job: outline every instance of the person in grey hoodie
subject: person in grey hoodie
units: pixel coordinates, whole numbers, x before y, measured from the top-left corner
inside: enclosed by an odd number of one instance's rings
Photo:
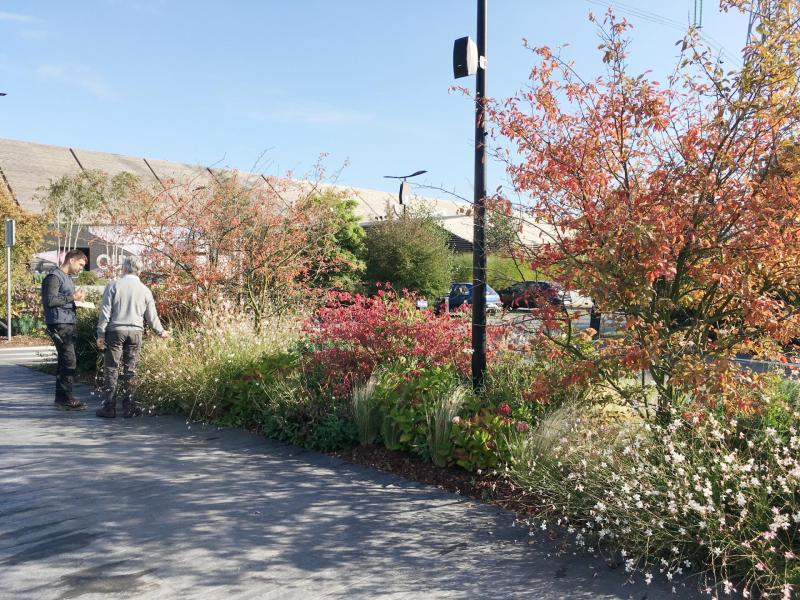
[[[116,392],[120,361],[123,367],[123,417],[128,418],[141,414],[141,410],[136,406],[134,397],[136,386],[136,370],[145,322],[161,337],[169,337],[168,333],[162,326],[158,316],[152,292],[141,282],[138,276],[142,269],[142,261],[136,257],[126,257],[123,261],[121,278],[108,284],[104,291],[100,309],[97,330],[97,347],[104,351],[105,370],[103,396],[103,403],[96,413],[97,417],[112,418],[116,416]]]

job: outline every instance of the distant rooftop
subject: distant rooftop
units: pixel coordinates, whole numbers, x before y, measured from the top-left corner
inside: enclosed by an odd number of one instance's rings
[[[100,170],[112,177],[122,172],[128,172],[136,176],[146,185],[156,185],[166,181],[185,182],[195,180],[206,183],[210,177],[226,172],[226,170],[157,159],[130,156],[6,139],[0,139],[0,183],[4,184],[18,204],[25,210],[32,213],[40,213],[44,211],[42,188],[62,176],[75,174],[83,170]],[[387,192],[334,185],[326,186],[348,191],[359,204],[357,212],[366,222],[385,216],[386,206],[398,206],[397,195]],[[435,213],[444,216],[456,216],[464,206],[449,200],[425,198],[426,203],[431,203]],[[266,185],[266,179],[258,173],[237,172],[239,178],[255,186]]]
[[[0,186],[4,186],[20,207],[28,212],[36,214],[44,212],[44,188],[61,176],[77,174],[82,170],[99,170],[112,177],[122,172],[128,172],[138,177],[143,184],[161,186],[170,181],[181,183],[191,181],[206,182],[222,173],[235,173],[227,170],[150,158],[130,156],[0,138]],[[470,205],[448,199],[415,196],[410,203],[426,205],[450,234],[466,243],[460,249],[468,250],[471,245],[473,229]],[[402,209],[396,193],[326,184],[322,187],[344,192],[358,203],[355,211],[364,225],[399,214]],[[260,174],[236,171],[237,177],[254,187],[267,185],[268,178]],[[524,237],[531,243],[537,243],[541,238],[541,234],[531,228]]]

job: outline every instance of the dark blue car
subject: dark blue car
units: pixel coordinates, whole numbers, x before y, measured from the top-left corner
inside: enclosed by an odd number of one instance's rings
[[[448,308],[445,304],[445,300],[449,306],[449,310],[455,310],[465,304],[472,306],[472,292],[473,284],[470,282],[453,283],[449,294],[445,299],[437,308],[442,311]],[[499,294],[487,284],[486,287],[486,308],[487,312],[498,312],[502,310],[502,305]]]

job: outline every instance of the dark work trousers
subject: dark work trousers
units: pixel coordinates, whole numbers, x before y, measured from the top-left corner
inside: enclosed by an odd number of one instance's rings
[[[55,401],[60,403],[73,400],[73,382],[77,367],[75,345],[77,334],[75,324],[52,324],[47,326],[48,332],[56,347],[57,353],[57,371],[55,395]]]
[[[104,396],[103,405],[116,407],[116,390],[121,362],[123,370],[123,410],[129,410],[133,408],[136,388],[136,369],[140,351],[143,333],[141,329],[117,329],[106,331],[105,336],[106,347],[104,354]]]

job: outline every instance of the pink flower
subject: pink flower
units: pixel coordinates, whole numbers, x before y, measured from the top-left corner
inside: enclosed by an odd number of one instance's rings
[[[497,408],[498,412],[502,415],[507,416],[511,414],[512,410],[509,404],[507,403],[503,403]]]
[[[516,428],[518,432],[525,432],[529,430],[530,428],[529,424],[523,421],[518,421],[516,424]]]

